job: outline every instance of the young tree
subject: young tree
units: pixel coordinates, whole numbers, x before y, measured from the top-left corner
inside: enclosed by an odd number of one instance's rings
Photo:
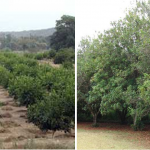
[[[101,100],[101,98],[99,97],[94,97],[94,93],[93,93],[91,88],[92,88],[91,80],[96,70],[95,64],[96,62],[95,57],[96,59],[96,50],[97,49],[93,50],[94,46],[93,48],[95,42],[93,41],[89,38],[85,39],[83,39],[81,43],[80,47],[78,51],[78,72],[77,76],[78,90],[78,101],[84,101],[85,103],[85,104],[84,108],[88,109],[92,115],[93,117],[93,125],[96,126],[97,124],[97,117],[100,111],[99,111]]]

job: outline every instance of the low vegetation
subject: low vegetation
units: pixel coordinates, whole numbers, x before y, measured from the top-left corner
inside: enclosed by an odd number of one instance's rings
[[[75,50],[71,48],[67,48],[63,49],[58,50],[60,51],[51,50],[43,52],[35,53],[25,53],[24,56],[28,58],[32,58],[38,60],[51,60],[49,59],[54,60],[52,61],[56,64],[65,64],[65,67],[68,63],[68,65],[76,63],[75,62]]]
[[[8,89],[10,95],[13,96],[19,105],[26,106],[28,109],[28,120],[36,125],[43,130],[51,130],[55,131],[60,130],[64,130],[64,132],[70,132],[70,128],[74,128],[75,100],[75,94],[74,89],[75,91],[74,79],[75,81],[74,69],[72,68],[67,69],[62,67],[58,69],[53,68],[48,65],[39,65],[37,60],[18,55],[13,53],[7,52],[0,52],[0,74],[1,72],[0,81],[0,85]]]

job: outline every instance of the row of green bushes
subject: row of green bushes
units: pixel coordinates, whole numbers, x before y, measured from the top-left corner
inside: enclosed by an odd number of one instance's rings
[[[33,58],[38,60],[47,59],[54,59],[54,63],[57,64],[61,64],[65,62],[71,62],[72,64],[75,63],[75,54],[74,49],[70,48],[66,48],[68,49],[62,49],[57,52],[55,50],[45,51],[47,52],[32,54],[34,53],[30,54],[32,53],[25,53],[24,56],[29,58]]]
[[[74,109],[75,103],[75,77],[73,69],[66,69],[62,67],[56,69],[46,65],[39,65],[36,60],[22,56],[12,53],[0,52],[0,83],[3,87],[8,89],[10,95],[14,97],[14,99],[21,105],[25,105],[28,109],[28,117],[29,121],[34,123],[36,125],[41,129],[46,130],[64,130],[65,132],[69,131],[74,124],[75,108]]]
[[[49,50],[51,51],[47,51],[35,53],[29,53],[29,52],[24,54],[25,57],[29,58],[38,59],[36,60],[41,60],[45,58],[50,59],[54,58],[56,54],[56,51],[54,50]]]

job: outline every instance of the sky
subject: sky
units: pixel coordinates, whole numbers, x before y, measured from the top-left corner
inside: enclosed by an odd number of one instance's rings
[[[111,21],[116,21],[125,16],[125,12],[127,8],[130,8],[134,6],[136,1],[137,0],[76,0],[76,46],[77,48],[79,44],[81,40],[81,39],[87,36],[91,36],[92,37],[96,36],[97,32],[103,32],[103,31],[108,29],[111,27],[110,24]]]
[[[44,29],[48,28],[55,27],[56,21],[60,19],[62,15],[68,15],[75,16],[75,0],[0,0],[0,31],[17,31],[39,29]]]

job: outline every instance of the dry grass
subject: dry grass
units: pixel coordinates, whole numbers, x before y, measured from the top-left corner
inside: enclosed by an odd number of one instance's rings
[[[80,149],[146,149],[150,148],[150,143],[149,138],[150,136],[149,131],[143,131],[136,132],[129,129],[125,127],[125,129],[122,128],[121,131],[119,128],[114,130],[110,126],[105,128],[93,128],[93,131],[92,128],[87,129],[87,125],[82,126],[78,125],[77,138],[77,148]],[[147,137],[144,136],[146,135]],[[89,127],[89,124],[88,125]]]
[[[51,59],[52,60],[48,59],[44,59],[46,60],[40,60],[38,61],[40,65],[41,64],[47,64],[55,68],[60,68],[61,64],[54,64],[53,60]]]
[[[13,143],[11,148],[7,148],[7,149],[5,147],[4,148],[2,143],[0,143],[0,150],[70,150],[75,150],[75,147],[69,148],[65,146],[58,144],[41,145],[35,143],[33,139],[30,140],[29,140],[23,145],[19,145],[15,142]]]
[[[47,64],[55,68],[59,68],[63,65],[61,64],[54,64],[54,60],[52,59],[45,59],[43,60],[38,60],[39,64]],[[75,68],[75,64],[73,64],[74,70]]]

